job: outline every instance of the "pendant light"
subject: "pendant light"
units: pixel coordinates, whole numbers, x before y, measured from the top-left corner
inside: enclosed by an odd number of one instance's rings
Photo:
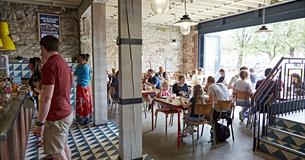
[[[1,37],[0,38],[0,48],[3,47],[3,43]]]
[[[192,26],[197,25],[197,23],[196,22],[191,20],[189,16],[187,15],[186,8],[186,0],[184,2],[185,15],[183,15],[183,16],[180,20],[173,24],[173,25],[178,26],[179,26],[182,34],[184,35],[188,35],[190,32],[191,25]]]
[[[259,33],[260,35],[260,36],[259,40],[262,41],[266,41],[268,37],[268,35],[271,31],[272,33],[272,31],[268,29],[265,25],[265,8],[263,8],[263,17],[262,15],[263,21],[263,25],[258,29],[260,30],[255,31],[255,33]]]
[[[0,46],[0,50],[16,50],[16,48],[10,36],[9,37],[9,32],[8,23],[5,21],[0,21],[0,39],[2,40],[2,44],[3,44],[1,48]]]
[[[163,14],[167,12],[169,8],[169,0],[151,0],[151,7],[154,13],[158,15]]]

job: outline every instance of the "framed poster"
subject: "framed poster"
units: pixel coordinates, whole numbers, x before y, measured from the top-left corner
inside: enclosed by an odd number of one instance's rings
[[[39,40],[43,37],[47,35],[52,35],[60,39],[60,17],[59,15],[51,14],[42,13],[38,13],[38,24]]]
[[[0,78],[8,78],[9,76],[9,59],[7,55],[0,55]]]

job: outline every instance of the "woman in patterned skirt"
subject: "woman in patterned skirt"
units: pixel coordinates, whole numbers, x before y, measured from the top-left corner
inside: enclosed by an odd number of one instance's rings
[[[90,89],[90,83],[89,83],[91,78],[90,71],[91,73],[89,64],[87,64],[89,56],[88,54],[81,54],[79,58],[79,64],[76,68],[74,74],[77,78],[77,82],[76,99],[76,121],[81,123],[82,124],[86,124],[90,123],[92,115],[92,105]]]

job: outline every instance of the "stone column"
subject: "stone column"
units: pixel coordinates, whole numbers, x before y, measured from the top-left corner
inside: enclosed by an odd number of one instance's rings
[[[107,77],[106,70],[107,72],[106,55],[106,4],[105,0],[96,0],[92,2],[91,10],[92,26],[92,47],[93,75],[93,95],[94,117],[94,125],[103,125],[107,124],[108,120],[108,116],[107,111],[108,113],[107,96]]]
[[[119,35],[118,39],[119,49],[119,96],[121,100],[119,110],[120,121],[119,136],[119,145],[120,159],[128,160],[133,159],[138,159],[142,158],[142,109],[141,78],[142,58],[141,60],[142,52],[142,11],[141,0],[119,0]]]

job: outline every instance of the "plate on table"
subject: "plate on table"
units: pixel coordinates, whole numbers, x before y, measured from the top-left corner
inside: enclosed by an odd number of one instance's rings
[[[169,97],[167,96],[161,96],[162,99],[167,99]]]

